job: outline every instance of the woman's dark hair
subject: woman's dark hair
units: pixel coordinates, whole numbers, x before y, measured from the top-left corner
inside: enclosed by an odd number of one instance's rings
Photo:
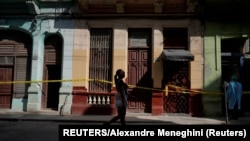
[[[114,76],[115,85],[117,86],[117,84],[118,80],[122,78],[124,74],[124,71],[122,69],[118,69],[116,72],[116,74]]]

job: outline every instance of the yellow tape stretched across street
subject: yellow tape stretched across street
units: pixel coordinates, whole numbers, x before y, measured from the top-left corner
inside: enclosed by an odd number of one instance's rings
[[[159,89],[146,87],[142,87],[133,85],[128,85],[130,89],[131,88],[135,88],[147,90],[156,91],[161,91],[167,93],[172,92],[176,92],[184,94],[190,94],[188,93],[197,94],[224,94],[221,92],[210,92],[200,91],[188,89],[174,85],[167,85],[165,89]],[[39,80],[21,81],[0,81],[0,85],[3,84],[16,84],[33,83],[45,83],[62,82],[73,82],[90,81],[97,81],[97,82],[113,84],[115,82],[105,80],[97,79],[87,79],[83,78],[81,79],[77,79],[59,80]],[[250,94],[250,92],[244,91],[243,94]],[[174,90],[169,90],[168,86],[169,87],[176,89]]]
[[[201,94],[223,94],[223,92],[211,92],[213,91],[208,92],[195,90],[189,89],[174,85],[167,85],[170,87],[176,89],[174,92],[185,93]]]

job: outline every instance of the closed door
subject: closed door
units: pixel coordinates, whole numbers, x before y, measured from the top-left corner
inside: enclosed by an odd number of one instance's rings
[[[151,112],[151,92],[148,90],[143,88],[150,88],[151,86],[150,60],[149,49],[145,48],[136,48],[138,49],[132,48],[134,49],[129,49],[128,56],[128,84],[133,85],[138,87],[129,90],[130,96],[129,94],[128,103],[128,112],[135,112],[144,113]]]
[[[11,108],[12,92],[12,86],[14,85],[10,84],[0,84],[0,108]],[[13,75],[13,68],[11,67],[0,67],[0,81],[5,82],[12,81]]]

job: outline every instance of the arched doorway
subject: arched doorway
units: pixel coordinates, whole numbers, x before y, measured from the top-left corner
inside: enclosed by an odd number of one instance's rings
[[[44,80],[48,80],[48,82],[43,83],[42,100],[42,107],[46,109],[57,110],[58,110],[59,96],[59,91],[61,84],[61,82],[57,80],[61,80],[61,76],[62,68],[61,63],[62,65],[62,39],[59,35],[55,34],[49,34],[45,39],[44,46],[45,44],[44,61],[44,69],[43,78]]]
[[[0,30],[1,34],[0,35],[0,81],[29,81],[30,79],[31,61],[32,44],[32,40],[31,36],[21,31],[9,29],[5,30]],[[12,98],[19,99],[23,99],[27,98],[27,90],[30,85],[30,83],[10,83],[6,84],[1,84],[0,87],[0,108],[5,108],[10,109],[12,104]]]

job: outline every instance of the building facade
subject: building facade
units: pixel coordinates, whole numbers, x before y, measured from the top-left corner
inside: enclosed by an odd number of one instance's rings
[[[206,0],[206,5],[204,17],[205,24],[204,43],[204,91],[212,92],[212,93],[203,95],[204,114],[209,115],[221,115],[225,114],[225,110],[224,83],[225,81],[229,81],[232,75],[237,75],[239,79],[243,86],[242,110],[242,115],[249,113],[249,85],[248,87],[249,81],[249,33],[250,29],[249,24],[249,16],[247,13],[246,8],[249,2],[245,0],[235,2],[223,0],[219,1]],[[221,10],[221,6],[223,6],[223,10]]]
[[[129,84],[129,99],[128,112],[137,113],[151,113],[155,115],[167,113],[181,113],[193,115],[203,115],[203,97],[202,92],[204,84],[204,52],[203,41],[204,25],[202,21],[202,12],[203,2],[190,0],[143,0],[139,1],[129,0],[118,1],[114,0],[103,0],[99,1],[83,0],[72,1],[68,0],[16,0],[10,2],[6,0],[1,2],[0,37],[1,77],[0,75],[1,87],[0,108],[21,111],[36,112],[47,109],[58,111],[61,114],[116,114],[114,103],[115,87],[113,83],[113,76],[118,68],[125,69],[126,75],[125,81]]]

